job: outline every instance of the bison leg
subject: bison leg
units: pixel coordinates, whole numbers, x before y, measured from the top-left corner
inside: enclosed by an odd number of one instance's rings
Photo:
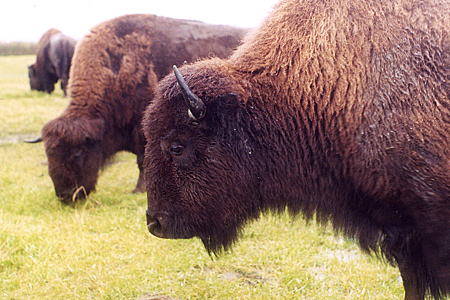
[[[416,237],[414,233],[403,232],[403,233],[392,240],[396,242],[390,246],[394,246],[393,256],[394,256],[400,271],[405,292],[405,300],[424,300],[425,298],[426,287],[424,285],[425,278],[421,278],[425,271],[424,269],[423,254],[420,241]]]
[[[143,165],[144,155],[143,151],[139,151],[137,154],[137,163],[139,170],[139,176],[138,181],[136,186],[133,190],[132,193],[142,193],[146,191],[146,188],[144,178],[144,174]]]
[[[145,192],[145,185],[143,172],[140,167],[140,169],[138,181],[136,187],[133,189],[132,193],[141,193]]]
[[[146,188],[144,178],[144,167],[143,167],[145,147],[145,139],[139,122],[139,125],[134,128],[132,133],[133,139],[133,148],[131,152],[135,153],[137,157],[137,163],[139,170],[139,176],[138,181],[136,186],[131,193],[142,193],[146,191]]]
[[[68,96],[67,95],[67,88],[66,90],[67,83],[66,83],[61,80],[60,84],[62,91],[63,89],[64,97]]]
[[[417,282],[417,278],[415,273],[413,269],[410,267],[408,263],[404,262],[400,262],[398,263],[400,272],[402,277],[404,289],[405,291],[405,300],[424,300],[425,298],[425,291],[420,289]]]

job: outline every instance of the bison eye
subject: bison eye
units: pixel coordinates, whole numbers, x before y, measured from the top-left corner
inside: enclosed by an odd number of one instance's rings
[[[175,156],[179,156],[182,155],[185,148],[184,146],[177,143],[175,143],[171,145],[169,151],[170,149],[170,153]]]
[[[74,151],[72,155],[74,159],[81,159],[79,158],[83,155],[83,151],[80,149],[78,150],[75,151],[75,153]]]

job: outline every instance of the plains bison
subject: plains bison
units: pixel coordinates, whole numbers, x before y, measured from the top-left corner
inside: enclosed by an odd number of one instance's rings
[[[32,90],[43,91],[49,93],[53,93],[55,83],[60,79],[61,88],[66,96],[67,92],[67,85],[69,76],[69,72],[76,42],[74,39],[63,34],[59,30],[51,28],[43,35],[38,43],[38,49],[35,63],[28,67],[29,71],[30,86]]]
[[[148,202],[147,221],[149,231],[160,238],[200,238],[210,253],[218,253],[231,247],[245,224],[267,211],[282,211],[286,208],[294,215],[300,213],[309,219],[315,216],[320,224],[330,222],[337,231],[359,242],[360,247],[370,253],[379,253],[399,267],[405,288],[405,299],[423,299],[427,294],[439,300],[449,294],[450,280],[450,3],[446,1],[420,0],[329,0],[283,0],[260,27],[245,38],[243,43],[227,60],[211,59],[184,66],[160,82],[155,99],[144,113],[143,126],[147,142],[144,163]]]
[[[196,21],[179,20],[149,15],[126,15],[102,23],[92,29],[90,33],[81,40],[75,51],[70,77],[70,90],[71,102],[61,116],[47,123],[42,130],[42,135],[48,160],[48,170],[53,181],[56,194],[63,202],[69,202],[94,190],[100,170],[116,152],[125,150],[136,154],[140,173],[135,192],[145,192],[142,168],[145,141],[141,128],[143,111],[152,99],[157,82],[172,70],[172,65],[210,56],[227,57],[239,43],[247,29],[216,25],[211,25]]]

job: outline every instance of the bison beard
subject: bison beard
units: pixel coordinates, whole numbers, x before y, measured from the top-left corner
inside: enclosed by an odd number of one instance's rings
[[[267,211],[300,213],[310,220],[314,215],[320,224],[331,223],[335,230],[357,241],[363,250],[381,255],[400,268],[407,300],[419,300],[429,295],[442,300],[450,291],[450,56],[450,3],[427,0],[400,0],[392,2],[379,0],[339,0],[324,1],[282,0],[258,30],[247,36],[243,43],[228,60],[212,59],[185,66],[160,82],[155,99],[146,109],[143,124],[146,141],[144,167],[148,201],[147,221],[150,232],[162,238],[200,237],[209,252],[217,253],[230,248],[245,224]]]

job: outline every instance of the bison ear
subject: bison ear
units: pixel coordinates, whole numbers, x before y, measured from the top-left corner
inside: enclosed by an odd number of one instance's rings
[[[216,98],[214,102],[220,110],[227,111],[233,110],[234,111],[239,107],[241,103],[240,99],[238,95],[233,93],[226,93],[228,94],[221,95]]]
[[[240,98],[237,94],[232,93],[228,93],[217,97],[208,105],[209,116],[208,116],[210,128],[219,136],[239,135],[243,132],[240,129],[242,120],[246,118],[246,114],[244,109]]]
[[[229,118],[233,119],[235,115],[236,116],[238,108],[241,106],[241,102],[239,96],[233,93],[226,93],[228,94],[221,95],[215,98],[210,105],[209,109],[211,110],[211,114],[212,118],[216,118],[223,119]],[[230,115],[227,118],[226,115]]]
[[[104,134],[104,119],[89,119],[81,118],[73,121],[72,127],[73,137],[74,141],[76,141],[82,144],[91,144],[96,142],[102,139]]]
[[[98,119],[92,119],[89,121],[91,130],[89,130],[86,136],[90,139],[96,141],[97,141],[102,139],[105,131],[105,127],[104,120],[102,119],[96,118]]]
[[[240,100],[238,95],[234,93],[228,93],[224,95],[222,95],[217,97],[217,100],[223,102],[225,105],[234,106],[237,108],[240,104]]]

